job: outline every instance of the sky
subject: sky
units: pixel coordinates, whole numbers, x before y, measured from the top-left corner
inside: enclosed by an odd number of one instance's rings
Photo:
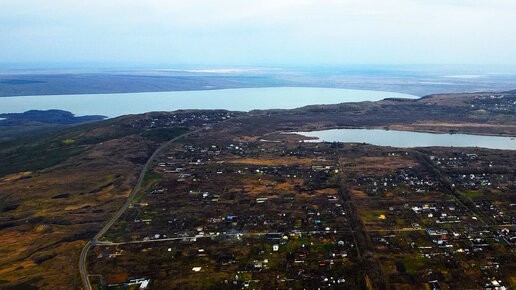
[[[62,63],[194,65],[228,66],[233,65],[318,65],[351,64],[516,64],[516,0],[243,0],[7,0],[0,0],[0,63],[22,63],[26,64],[49,63]]]

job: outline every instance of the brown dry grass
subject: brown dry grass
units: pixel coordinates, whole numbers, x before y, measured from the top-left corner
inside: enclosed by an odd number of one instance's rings
[[[389,129],[393,130],[422,132],[433,133],[448,133],[452,130],[459,130],[461,133],[487,135],[491,135],[516,136],[516,124],[509,124],[507,123],[503,124],[481,123],[471,123],[461,122],[457,123],[439,122],[421,122],[423,123],[407,124],[401,124],[389,125]],[[383,127],[376,127],[379,129],[383,129]]]
[[[258,137],[256,136],[241,136],[237,138],[235,138],[236,143],[237,142],[253,142],[258,141]]]
[[[135,137],[127,137],[94,145],[91,149],[50,168],[36,172],[23,172],[6,176],[0,180],[0,205],[19,205],[15,209],[4,212],[0,216],[0,223],[11,223],[0,231],[0,280],[9,281],[1,287],[18,286],[22,288],[31,285],[43,289],[79,289],[81,285],[77,264],[81,250],[85,243],[84,239],[91,237],[124,201],[137,176],[140,166],[132,162],[133,158],[145,159],[149,151],[147,142]],[[63,193],[69,193],[67,198],[52,198]],[[47,255],[47,259],[40,260],[36,258]]]
[[[277,194],[289,192],[292,192],[295,185],[303,185],[303,179],[299,178],[290,179],[282,183],[277,183],[273,180],[263,179],[254,179],[242,178],[240,181],[241,188],[248,194],[254,195],[267,194]],[[267,186],[267,184],[275,184],[275,186]],[[239,191],[236,186],[233,191]]]
[[[28,171],[26,172],[21,172],[13,174],[8,175],[1,178],[0,177],[0,182],[5,182],[17,180],[24,177],[29,176],[30,176],[32,172]]]
[[[440,122],[419,122],[421,123],[416,123],[412,125],[415,126],[435,126],[456,127],[463,127],[467,126],[474,127],[516,127],[516,125],[506,124],[498,124],[480,123],[476,123],[462,122],[458,123]],[[391,125],[390,128],[395,128],[398,126],[402,127],[405,126],[411,126],[409,125]]]
[[[229,163],[246,164],[254,165],[273,166],[281,166],[285,165],[287,166],[298,165],[308,167],[306,166],[311,166],[312,163],[316,161],[315,159],[307,158],[283,157],[279,158],[259,158],[261,159],[255,158],[249,158],[237,159],[228,161]]]
[[[109,284],[119,284],[124,282],[127,281],[128,277],[129,277],[129,273],[126,272],[124,273],[109,274],[105,276],[105,282]]]
[[[18,274],[12,275],[12,273],[16,270],[23,269],[28,270],[36,265],[33,261],[27,260],[23,260],[19,262],[16,262],[4,268],[0,269],[0,279],[5,280],[11,281],[20,279],[19,275]]]
[[[376,174],[384,172],[389,172],[398,168],[414,166],[416,164],[413,160],[399,156],[375,156],[371,157],[364,157],[358,158],[353,160],[356,166],[352,167],[345,167],[343,172],[358,172],[362,174]],[[341,164],[349,163],[349,160],[342,159]]]
[[[0,238],[3,242],[0,251],[5,254],[0,261],[0,280],[5,280],[15,284],[30,281],[32,278],[38,280],[38,288],[43,289],[69,289],[78,288],[80,283],[76,267],[80,250],[85,242],[81,241],[63,242],[61,240],[64,228],[49,232],[46,229],[41,232],[41,228],[39,225],[32,230],[27,231],[12,229],[1,233]],[[50,259],[38,264],[33,260],[34,256],[51,253],[55,255]]]
[[[437,104],[443,106],[468,106],[467,101],[474,99],[474,98],[479,96],[481,94],[471,93],[469,94],[467,93],[463,94],[438,94],[430,96],[429,98],[423,99],[420,101],[426,104]]]
[[[358,190],[351,190],[351,193],[353,197],[360,198],[368,198],[367,194],[365,192]]]
[[[335,188],[325,188],[327,189],[317,190],[314,192],[317,194],[338,194],[338,190]]]

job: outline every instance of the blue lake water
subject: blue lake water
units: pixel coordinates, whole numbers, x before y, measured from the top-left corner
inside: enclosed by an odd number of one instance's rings
[[[308,105],[319,104],[334,104],[346,102],[377,101],[386,98],[417,98],[417,96],[399,93],[376,91],[327,88],[299,87],[275,87],[273,88],[253,88],[191,91],[156,92],[140,93],[100,94],[61,95],[26,96],[12,97],[0,97],[0,113],[19,113],[35,109],[40,110],[57,109],[69,111],[77,115],[102,115],[113,117],[129,114],[135,114],[153,111],[171,111],[179,109],[223,109],[241,111],[249,111],[255,109],[291,109]]]
[[[466,147],[478,147],[496,149],[501,149],[516,150],[516,139],[508,137],[486,136],[459,134],[441,134],[399,131],[372,129],[332,129],[328,130],[305,132],[294,132],[294,133],[310,137],[315,137],[319,139],[315,140],[307,140],[304,142],[336,142],[365,143],[382,146],[403,147],[401,148],[416,147],[439,146]]]

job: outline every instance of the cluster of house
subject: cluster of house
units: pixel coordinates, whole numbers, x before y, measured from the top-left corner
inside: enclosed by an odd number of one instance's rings
[[[229,214],[222,216],[210,216],[205,222],[201,221],[194,222],[179,215],[169,215],[168,225],[169,237],[215,237],[225,237],[230,233],[234,234],[250,232],[281,232],[290,235],[312,234],[322,238],[331,233],[341,232],[347,220],[345,209],[334,194],[322,195],[312,199],[310,205],[304,205],[297,203],[291,195],[286,195],[274,198],[260,197],[254,199],[247,199],[248,204],[241,202],[230,211],[238,214]],[[190,191],[189,195],[196,200],[204,202],[217,202],[221,195],[203,191]],[[264,208],[255,208],[262,205]],[[338,217],[339,223],[335,222]],[[165,238],[165,234],[160,237]]]
[[[516,94],[512,94],[506,93],[508,94],[492,95],[494,94],[480,96],[470,101],[472,108],[479,110],[494,111],[500,113],[516,113]]]
[[[405,168],[398,168],[391,174],[385,176],[369,175],[362,175],[352,180],[354,185],[364,190],[368,195],[372,196],[392,191],[398,188],[403,193],[407,191],[419,193],[424,193],[438,189],[439,185],[439,181],[433,176],[419,172],[419,170],[411,167]]]
[[[474,163],[480,162],[481,160],[478,155],[474,153],[458,152],[453,152],[445,156],[437,156],[431,155],[430,158],[436,165],[444,168],[451,169],[462,168],[470,166]]]
[[[493,204],[490,200],[482,199],[475,202],[477,208],[490,217],[499,225],[505,225],[516,224],[516,216],[510,213],[506,213],[503,209],[500,208],[500,205]],[[510,204],[508,209],[516,207],[516,204]]]
[[[234,113],[223,111],[201,111],[195,112],[176,112],[172,114],[168,113],[152,113],[148,115],[145,115],[141,118],[133,120],[127,125],[133,128],[145,128],[149,129],[156,128],[179,127],[202,126],[220,122],[234,117]]]
[[[274,148],[248,143],[236,143],[223,146],[182,144],[180,148],[170,152],[157,166],[165,173],[169,174],[184,187],[190,187],[189,191],[180,198],[185,210],[176,212],[170,208],[166,208],[167,215],[158,214],[151,219],[146,216],[153,211],[142,208],[142,213],[138,218],[139,224],[146,229],[144,240],[179,239],[189,243],[206,239],[213,241],[217,240],[267,244],[269,251],[288,255],[289,269],[295,269],[295,273],[289,273],[278,278],[279,283],[286,283],[296,276],[305,279],[318,280],[320,285],[333,286],[346,282],[345,276],[330,274],[355,252],[352,236],[349,231],[346,213],[341,199],[334,189],[326,191],[328,182],[338,171],[338,165],[323,159],[324,152],[316,152],[321,158],[315,157],[315,165],[265,165],[243,164],[226,166],[217,162],[223,154],[246,158],[258,157],[264,153],[271,153],[283,156],[314,157],[314,153],[300,149],[289,151],[278,151]],[[224,178],[233,174],[245,175],[263,186],[268,190],[254,194],[238,194],[231,199],[225,190],[203,189],[200,183],[193,183],[193,179],[206,178],[213,181],[219,177]],[[266,257],[262,259],[254,259],[243,265],[239,265],[238,272],[260,272],[269,269],[270,263]],[[150,191],[158,199],[163,199],[165,194],[170,195],[171,191],[159,183]],[[231,264],[235,262],[235,256],[222,257],[220,255],[212,257],[223,264]],[[300,247],[293,247],[290,241],[300,239],[310,241]],[[293,180],[292,187],[279,189],[278,184]],[[193,272],[202,272],[202,265],[194,265]],[[201,203],[204,209],[202,216],[198,214],[198,208]],[[317,274],[311,270],[315,261],[318,267]],[[326,245],[314,247],[314,241]],[[203,252],[203,257],[210,257],[211,253]],[[166,217],[165,228],[162,221]]]
[[[381,234],[372,236],[372,240],[378,245],[394,253],[405,253],[413,251],[424,258],[428,259],[427,267],[432,268],[431,261],[437,259],[434,265],[439,265],[444,261],[451,261],[463,259],[469,259],[473,262],[472,266],[480,270],[483,276],[479,278],[484,280],[486,289],[505,289],[507,284],[501,272],[499,259],[492,255],[493,245],[496,244],[514,246],[515,238],[514,239],[515,232],[508,227],[500,229],[496,231],[483,227],[475,227],[467,225],[460,227],[429,227],[424,230],[424,234],[413,236],[407,241],[396,233]],[[436,288],[439,282],[436,280],[431,283]],[[405,248],[408,242],[409,249]],[[482,261],[477,265],[478,261]]]
[[[268,270],[271,265],[269,259],[265,255],[267,252],[284,254],[286,258],[286,272],[276,275],[278,285],[280,286],[285,283],[292,282],[294,278],[304,280],[310,280],[317,285],[338,287],[338,285],[347,282],[343,274],[336,271],[348,258],[350,251],[353,252],[354,245],[351,239],[340,240],[335,237],[330,238],[324,247],[330,249],[327,251],[318,246],[314,246],[314,241],[294,247],[288,245],[288,239],[294,236],[294,234],[287,235],[283,233],[270,232],[263,237],[263,241],[268,245],[258,253],[257,257],[265,257],[261,259],[254,259],[245,264],[241,264],[238,270],[238,274],[260,272]]]
[[[431,220],[435,220],[435,224],[446,224],[461,223],[465,221],[470,214],[465,207],[459,206],[454,202],[433,202],[431,203],[419,203],[411,207],[411,209],[415,214],[421,218],[431,218]]]
[[[458,152],[454,152],[443,156],[430,156],[431,160],[438,166],[444,169],[448,174],[451,182],[456,189],[463,190],[501,189],[507,187],[515,186],[513,171],[509,168],[512,166],[508,160],[498,160],[498,164],[493,160],[488,160],[474,153]]]

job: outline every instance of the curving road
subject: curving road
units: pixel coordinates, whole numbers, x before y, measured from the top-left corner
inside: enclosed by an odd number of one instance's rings
[[[136,194],[138,192],[146,172],[147,172],[148,168],[152,163],[155,158],[163,149],[167,147],[174,142],[191,134],[193,134],[206,129],[210,127],[205,127],[189,132],[174,138],[170,140],[166,143],[160,146],[150,157],[145,164],[141,171],[138,179],[130,194],[123,205],[116,213],[96,235],[86,244],[82,250],[80,257],[79,264],[79,269],[84,288],[84,289],[88,290],[92,290],[88,275],[86,267],[86,260],[87,254],[90,248],[98,243],[98,239],[102,237],[109,229],[120,217],[127,209],[131,203],[132,200]]]

